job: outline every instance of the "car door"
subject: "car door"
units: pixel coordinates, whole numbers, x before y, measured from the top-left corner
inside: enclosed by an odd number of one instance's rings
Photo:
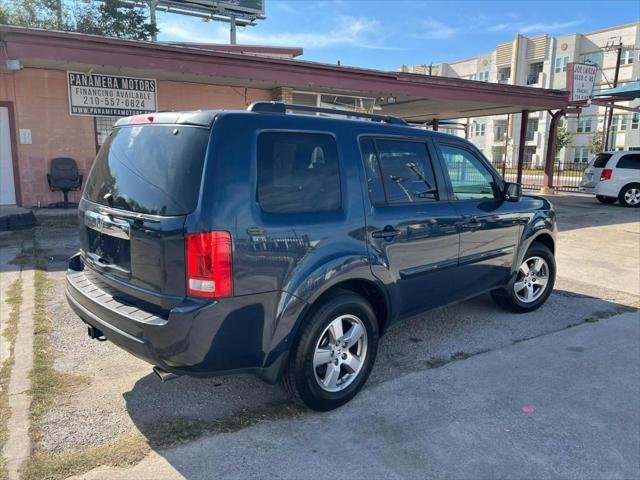
[[[505,201],[502,192],[504,183],[481,155],[471,146],[458,142],[447,142],[439,141],[439,151],[449,190],[450,202],[460,218],[460,242],[458,280],[458,286],[461,297],[468,297],[496,286],[506,283],[509,279],[514,261],[521,230],[525,218],[521,212],[519,202]]]
[[[612,176],[618,191],[630,183],[636,183],[640,182],[640,153],[628,153],[621,156],[617,162]]]
[[[394,301],[396,317],[404,316],[448,302],[453,271],[457,266],[459,246],[458,221],[456,211],[446,200],[442,172],[434,156],[433,146],[427,138],[413,138],[363,137],[359,141],[365,169],[368,194],[366,213],[367,236],[372,273],[384,282]]]

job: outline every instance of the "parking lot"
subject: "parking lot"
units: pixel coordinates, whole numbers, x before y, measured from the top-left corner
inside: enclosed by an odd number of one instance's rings
[[[541,478],[551,476],[567,478],[627,478],[640,476],[640,348],[640,210],[600,204],[589,196],[560,195],[551,197],[557,211],[560,234],[557,249],[558,275],[555,292],[540,310],[526,315],[508,314],[495,306],[488,295],[431,312],[393,327],[382,340],[376,365],[364,391],[352,402],[334,412],[319,414],[290,405],[280,389],[248,376],[197,379],[184,377],[163,384],[152,374],[150,366],[107,342],[90,341],[82,322],[71,312],[64,299],[65,260],[77,247],[74,217],[39,216],[39,228],[1,235],[3,288],[35,257],[45,262],[51,285],[46,296],[54,369],[70,379],[42,414],[33,455],[39,459],[31,472],[66,467],[80,478],[186,478],[315,477],[320,471],[383,478]],[[73,459],[89,453],[93,459],[79,467]]]

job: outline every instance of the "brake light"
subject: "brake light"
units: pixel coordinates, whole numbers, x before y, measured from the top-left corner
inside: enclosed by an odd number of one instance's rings
[[[154,117],[155,116],[149,115],[136,115],[131,117],[130,116],[129,123],[132,124],[140,124],[153,123]]]
[[[609,180],[612,178],[612,169],[603,169],[601,173],[600,181],[604,181]]]
[[[232,264],[232,246],[230,233],[219,231],[217,232],[203,232],[186,236],[187,291],[189,295],[210,298],[217,298],[233,296]]]

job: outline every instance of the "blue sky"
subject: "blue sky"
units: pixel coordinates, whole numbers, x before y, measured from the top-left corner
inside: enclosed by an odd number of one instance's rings
[[[266,0],[266,20],[259,21],[257,26],[241,28],[238,32],[238,43],[301,47],[305,50],[302,59],[321,62],[371,68],[395,70],[402,64],[414,64],[456,60],[492,50],[496,44],[512,39],[517,32],[530,36],[545,33],[556,35],[590,31],[636,21],[640,18],[640,0],[563,1],[557,0],[515,1],[452,0],[448,1],[418,0]],[[229,43],[228,25],[220,22],[205,23],[201,20],[177,15],[159,14],[160,40]]]

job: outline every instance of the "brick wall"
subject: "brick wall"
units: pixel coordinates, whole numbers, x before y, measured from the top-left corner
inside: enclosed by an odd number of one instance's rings
[[[13,102],[17,137],[20,129],[30,129],[32,133],[32,145],[18,145],[18,160],[21,196],[18,200],[18,204],[28,207],[62,201],[62,192],[49,192],[46,179],[51,159],[60,156],[68,156],[75,159],[82,174],[86,177],[96,154],[94,121],[92,117],[73,116],[69,114],[66,72],[50,70],[27,68],[17,72],[0,73],[0,101]],[[243,109],[253,101],[273,99],[272,90],[187,83],[175,81],[158,81],[158,110],[177,110],[219,108],[234,108]],[[79,201],[80,192],[70,192],[70,201]]]

